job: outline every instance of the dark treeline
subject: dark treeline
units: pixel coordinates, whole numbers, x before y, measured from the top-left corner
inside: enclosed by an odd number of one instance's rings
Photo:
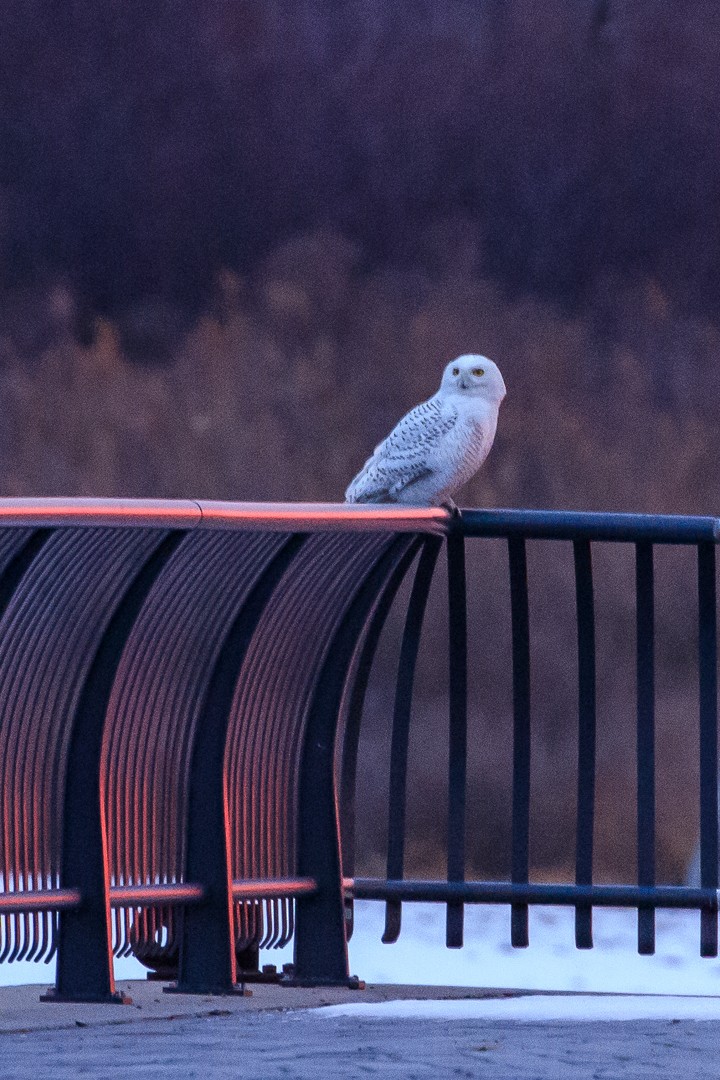
[[[220,270],[249,272],[267,252],[296,232],[328,226],[360,244],[365,268],[399,263],[442,274],[432,230],[459,221],[477,266],[459,268],[488,276],[513,293],[535,292],[578,312],[601,280],[647,275],[682,309],[714,314],[720,295],[720,143],[715,133],[720,107],[720,7],[712,0],[512,0],[352,0],[102,0],[17,0],[3,9],[0,39],[0,283],[11,294],[60,280],[76,296],[79,339],[91,337],[95,315],[117,318],[130,347],[139,312],[160,329],[188,325],[213,298]]]

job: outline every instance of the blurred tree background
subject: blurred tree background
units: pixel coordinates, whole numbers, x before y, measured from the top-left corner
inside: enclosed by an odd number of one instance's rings
[[[466,503],[715,513],[720,329],[720,6],[710,0],[360,0],[17,0],[0,15],[0,472],[3,495],[97,495],[336,500],[371,448],[407,408],[435,390],[442,366],[459,351],[483,351],[499,362],[510,390],[489,464],[466,492]],[[553,783],[559,766],[573,770],[571,565],[554,550],[535,566],[537,802],[532,860],[551,875],[562,861],[560,838],[573,830],[573,788]],[[695,831],[696,713],[690,567],[669,561],[659,578],[670,627],[658,647],[669,682],[659,687],[659,863],[667,880],[677,880]],[[622,667],[633,635],[629,565],[600,555],[599,606],[603,657],[599,866],[610,874],[631,874],[634,840],[618,816],[633,798],[632,673]],[[502,757],[508,746],[506,572],[500,552],[489,553],[477,585],[486,599],[474,627],[478,637],[475,745]],[[442,766],[433,753],[437,685],[420,686],[418,724],[425,795],[415,811],[422,861],[442,837]],[[488,752],[472,765],[487,827],[474,838],[471,856],[479,870],[503,871],[507,795]],[[360,834],[369,861],[382,849],[377,821]],[[365,778],[382,788],[378,754],[365,756]],[[663,825],[678,798],[688,802],[683,824]],[[380,738],[385,720],[371,715],[368,731]],[[429,629],[439,642],[439,614]]]

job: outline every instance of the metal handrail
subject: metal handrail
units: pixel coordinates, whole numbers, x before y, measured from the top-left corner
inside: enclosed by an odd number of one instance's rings
[[[717,543],[720,539],[720,519],[712,517],[699,517],[672,515],[644,515],[625,513],[611,513],[504,509],[482,510],[471,509],[460,512],[456,527],[466,537],[545,539],[577,541],[581,540],[632,543],[684,544]]]
[[[313,503],[241,503],[210,501],[75,498],[0,498],[0,526],[75,527],[160,527],[181,529],[210,528],[292,532],[342,531],[373,531],[447,534],[451,526],[452,515],[444,508]]]
[[[391,880],[368,878],[356,878],[347,884],[348,895],[356,899],[389,901],[428,902],[513,905],[518,904],[556,905],[571,906],[584,905],[641,908],[700,909],[717,915],[720,896],[719,889],[676,886],[584,885],[554,883],[530,883],[524,884],[501,881],[475,881],[453,882],[416,879]]]

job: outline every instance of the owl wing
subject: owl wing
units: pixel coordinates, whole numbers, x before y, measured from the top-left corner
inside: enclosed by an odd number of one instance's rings
[[[434,397],[412,409],[403,417],[387,437],[380,443],[346,491],[345,496],[347,502],[375,502],[394,501],[398,493],[433,473],[429,463],[432,453],[459,421],[456,409],[442,404]]]

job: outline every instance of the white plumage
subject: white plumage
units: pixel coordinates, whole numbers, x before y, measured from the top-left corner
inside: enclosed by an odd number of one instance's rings
[[[491,448],[496,430],[499,407],[507,391],[497,364],[485,357],[468,353],[447,364],[438,393],[408,412],[376,449],[346,490],[345,498],[348,503],[383,503],[390,502],[420,505],[439,505],[450,502],[452,494],[465,484],[484,462]]]

